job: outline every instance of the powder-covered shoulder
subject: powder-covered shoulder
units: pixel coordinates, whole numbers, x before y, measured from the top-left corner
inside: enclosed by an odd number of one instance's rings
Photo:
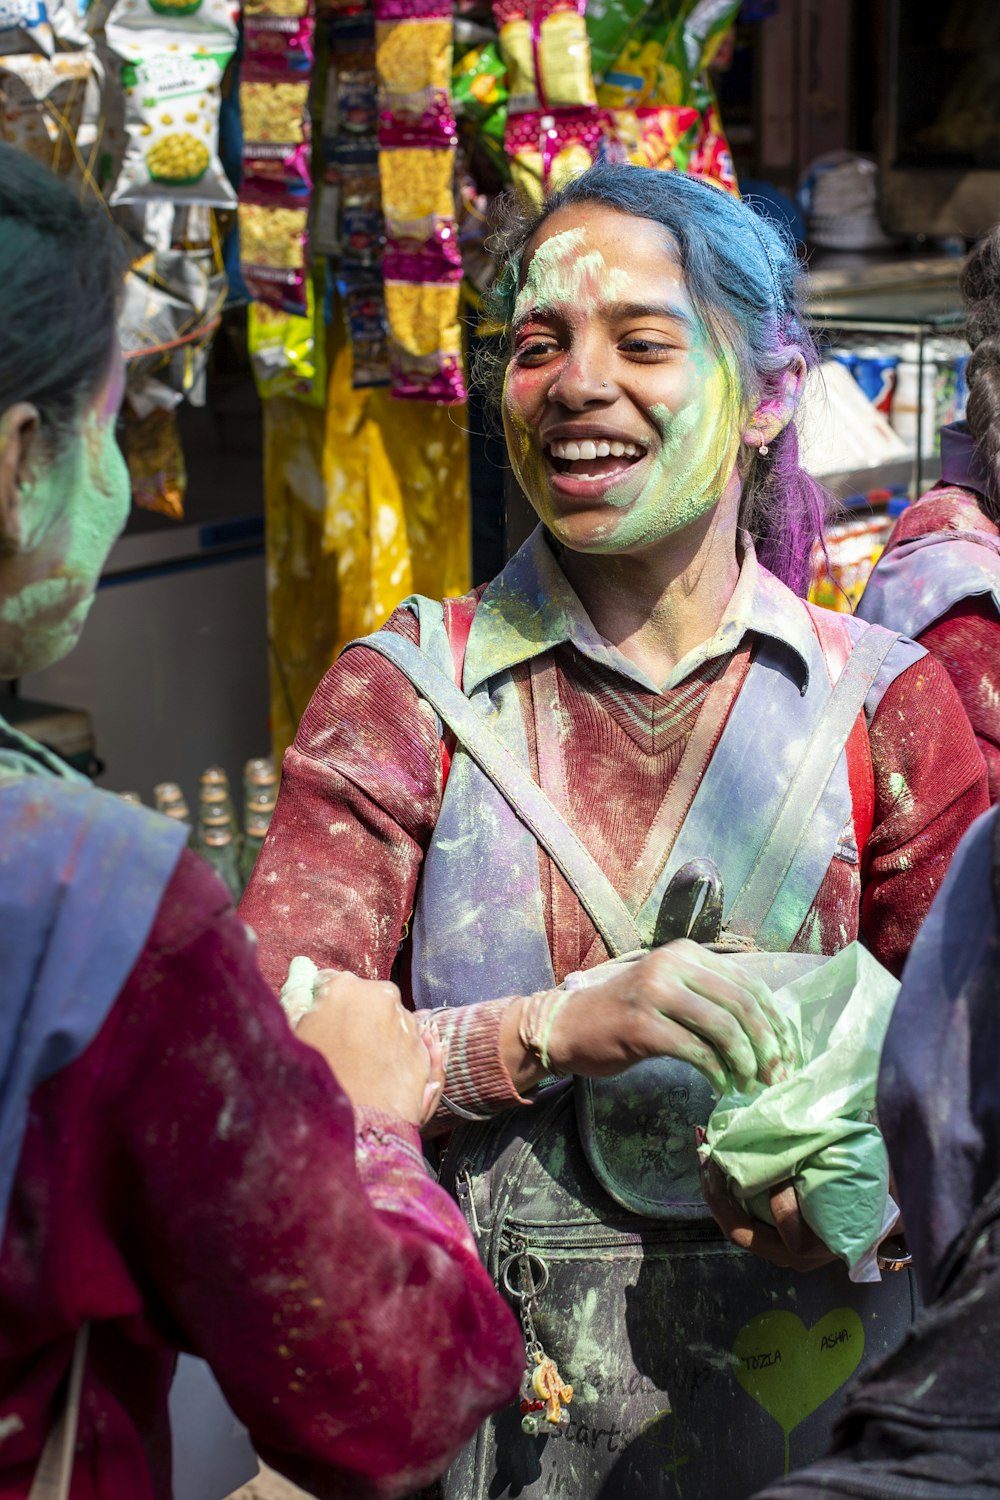
[[[232,896],[224,883],[205,861],[189,849],[184,849],[164,890],[143,952],[144,956],[167,955],[197,939],[233,908]]]

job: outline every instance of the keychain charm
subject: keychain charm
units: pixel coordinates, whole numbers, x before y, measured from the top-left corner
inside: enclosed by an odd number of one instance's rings
[[[573,1387],[564,1381],[554,1360],[547,1355],[534,1327],[531,1305],[548,1283],[549,1273],[544,1261],[525,1245],[504,1261],[500,1269],[500,1279],[504,1288],[516,1303],[524,1335],[527,1366],[521,1385],[520,1397],[521,1428],[528,1435],[542,1435],[569,1425],[569,1416],[565,1409],[573,1397]],[[517,1284],[513,1284],[511,1272],[517,1267]]]

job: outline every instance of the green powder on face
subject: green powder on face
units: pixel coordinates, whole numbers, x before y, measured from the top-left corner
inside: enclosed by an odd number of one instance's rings
[[[660,436],[659,446],[649,455],[647,476],[638,496],[626,478],[603,498],[622,513],[620,519],[610,519],[593,551],[611,553],[648,544],[683,529],[718,504],[732,474],[740,441],[730,381],[722,364],[714,359],[706,372],[696,367],[694,392],[690,400],[674,412],[660,403],[648,411]]]
[[[609,301],[626,292],[630,279],[625,271],[609,269],[599,250],[578,253],[586,238],[585,227],[559,232],[546,240],[532,253],[524,283],[517,295],[514,314],[516,323],[532,308],[551,309],[568,304],[590,313],[601,300]]]
[[[79,636],[110,548],[124,526],[130,503],[130,485],[127,467],[116,442],[113,422],[89,414],[78,435],[57,460],[22,486],[19,498],[25,525],[25,541],[20,550],[27,566],[37,559],[37,575],[0,602],[0,626],[4,627],[3,660],[21,660],[20,670],[37,670],[69,652]]]

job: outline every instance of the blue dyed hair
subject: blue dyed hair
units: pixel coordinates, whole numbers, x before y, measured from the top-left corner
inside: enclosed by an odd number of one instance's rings
[[[774,225],[731,194],[683,174],[616,164],[595,167],[552,196],[532,220],[515,225],[504,237],[501,249],[503,265],[491,298],[491,313],[499,324],[509,329],[526,246],[551,215],[578,205],[597,204],[657,223],[675,245],[689,294],[716,349],[734,357],[740,388],[732,394],[743,421],[764,401],[781,393],[783,376],[796,353],[812,368],[818,357],[802,308],[802,276],[791,244]],[[801,595],[808,586],[812,548],[821,535],[830,500],[828,492],[799,466],[797,429],[793,419],[769,445],[769,456],[761,458],[756,448],[742,445],[739,465],[743,486],[739,525],[753,537],[762,563]]]

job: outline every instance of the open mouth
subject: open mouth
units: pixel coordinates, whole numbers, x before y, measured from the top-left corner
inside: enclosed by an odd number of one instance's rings
[[[555,472],[560,475],[583,481],[607,482],[621,477],[645,457],[648,448],[640,442],[594,438],[577,440],[555,440],[546,444],[546,454]]]

